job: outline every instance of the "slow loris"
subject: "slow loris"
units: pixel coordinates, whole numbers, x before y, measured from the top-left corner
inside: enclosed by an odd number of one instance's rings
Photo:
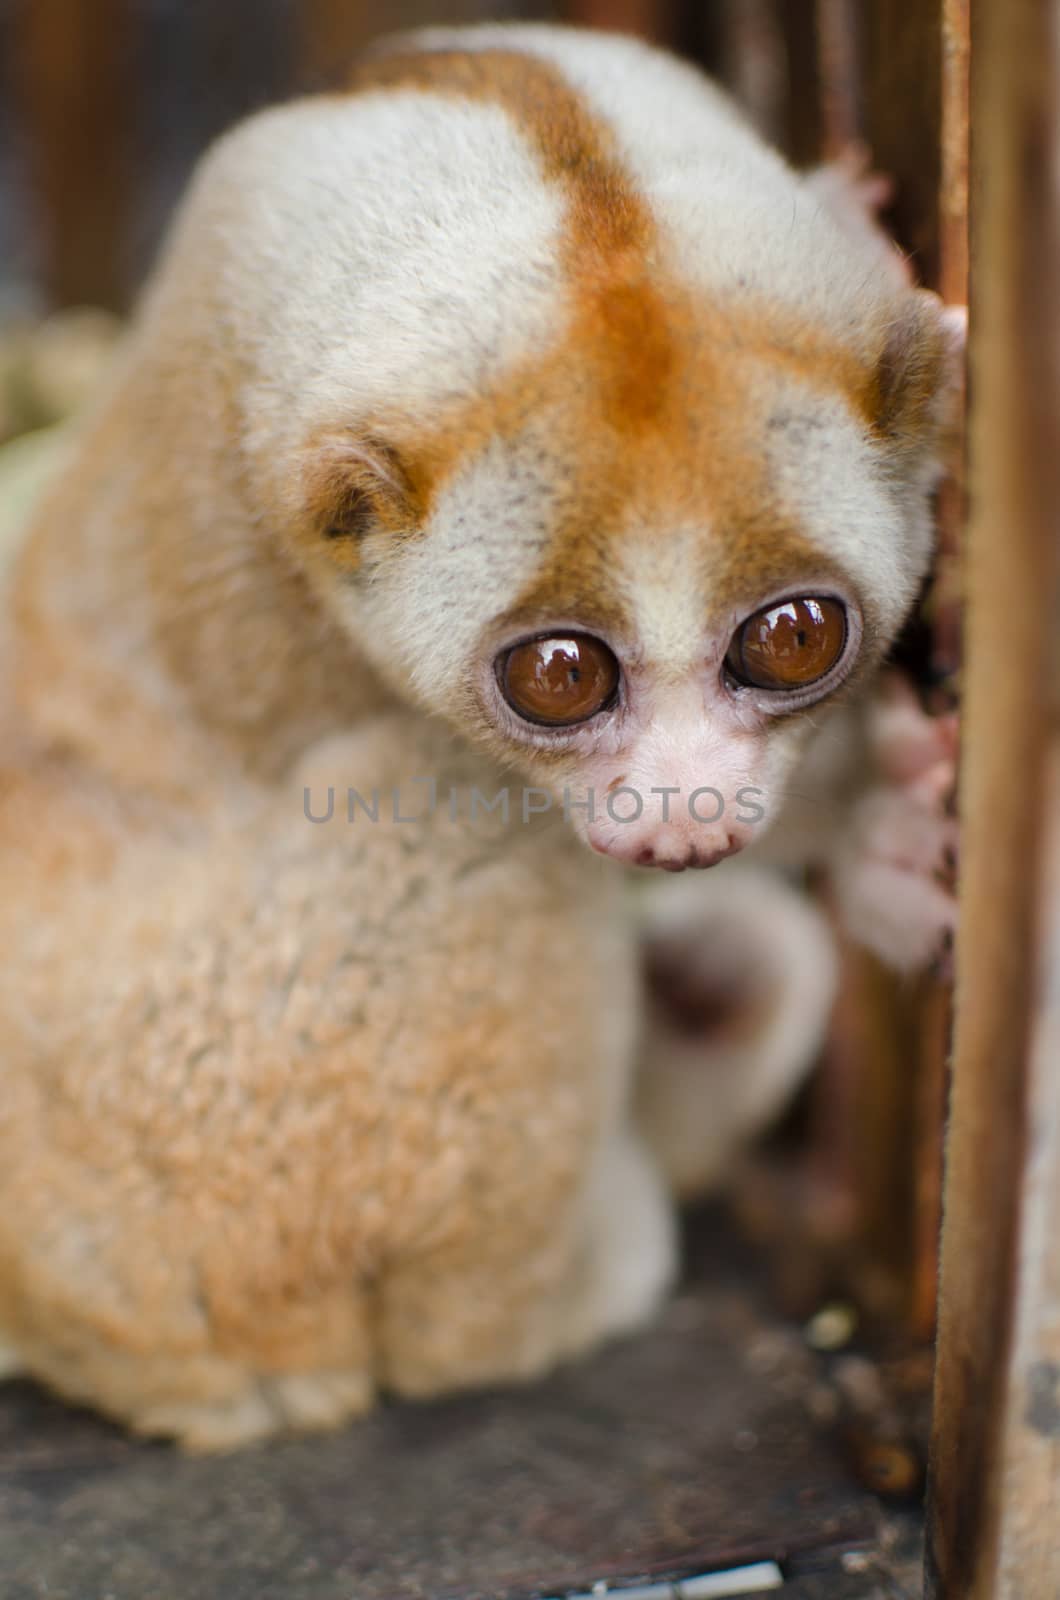
[[[327,1427],[366,1407],[381,1386],[407,1395],[528,1375],[652,1314],[674,1265],[659,1108],[638,1128],[629,1105],[641,1020],[629,868],[708,868],[737,853],[827,857],[864,828],[862,702],[930,562],[930,510],[956,350],[946,315],[819,178],[796,176],[695,69],[631,41],[539,26],[433,32],[394,43],[360,66],[346,90],[257,115],[208,154],[177,220],[113,382],[36,517],[3,602],[0,803],[0,1332],[14,1364],[131,1424],[200,1447],[227,1447],[284,1427]],[[846,874],[891,949],[905,939],[902,852]],[[953,910],[928,877],[944,823],[925,815],[911,947],[927,955]],[[722,1145],[777,1099],[750,1061],[705,1114]]]

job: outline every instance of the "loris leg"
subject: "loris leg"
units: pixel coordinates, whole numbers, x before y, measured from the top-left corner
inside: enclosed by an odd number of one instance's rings
[[[193,1401],[163,1403],[145,1408],[130,1419],[134,1430],[145,1435],[172,1438],[192,1453],[214,1453],[232,1450],[277,1434],[313,1432],[331,1430],[372,1408],[375,1387],[368,1372],[322,1372],[249,1378],[244,1388],[228,1399],[212,1403]]]
[[[20,1370],[49,1384],[72,1401],[90,1403],[143,1436],[172,1439],[191,1452],[225,1452],[280,1433],[316,1431],[335,1427],[370,1408],[375,1394],[367,1323],[358,1339],[362,1309],[351,1291],[344,1302],[339,1321],[356,1336],[335,1352],[335,1364],[314,1369],[309,1356],[305,1370],[280,1370],[246,1350],[239,1356],[181,1338],[166,1339],[166,1328],[160,1327],[155,1351],[138,1326],[115,1330],[112,1338],[72,1315],[61,1322],[59,1334],[26,1339],[27,1358]]]
[[[393,1271],[380,1286],[380,1313],[377,1324],[382,1382],[402,1394],[421,1397],[456,1388],[536,1377],[562,1360],[579,1355],[606,1337],[631,1330],[648,1321],[673,1278],[676,1260],[673,1220],[668,1194],[648,1152],[633,1133],[621,1129],[596,1151],[586,1149],[583,1180],[576,1198],[559,1213],[544,1214],[537,1238],[530,1237],[525,1219],[513,1236],[499,1220]]]
[[[636,1087],[637,1123],[676,1195],[688,1199],[716,1184],[741,1148],[779,1113],[815,1059],[825,1033],[836,983],[836,951],[826,922],[807,897],[778,875],[740,861],[706,874],[663,883],[646,901],[647,1023]]]
[[[896,672],[885,680],[869,721],[871,748],[880,781],[855,804],[849,827],[838,844],[833,866],[835,894],[842,922],[850,935],[899,971],[919,970],[942,953],[956,929],[957,907],[953,886],[957,858],[958,826],[949,809],[956,781],[957,725],[956,717],[929,718],[921,709],[911,685]]]

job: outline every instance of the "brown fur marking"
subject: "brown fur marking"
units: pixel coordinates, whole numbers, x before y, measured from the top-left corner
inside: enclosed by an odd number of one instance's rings
[[[615,530],[634,522],[664,532],[668,524],[709,521],[724,534],[723,572],[713,572],[712,588],[724,604],[820,564],[819,555],[778,510],[763,541],[762,516],[770,498],[762,454],[755,446],[764,424],[753,398],[747,370],[768,363],[814,387],[839,391],[870,426],[883,402],[876,369],[789,314],[754,306],[714,306],[667,271],[667,245],[616,153],[613,136],[551,64],[518,51],[463,52],[382,53],[358,67],[350,82],[352,90],[415,89],[500,105],[532,143],[547,181],[560,184],[568,195],[563,260],[571,295],[571,318],[558,344],[506,376],[503,388],[459,405],[440,426],[403,444],[402,453],[419,489],[414,510],[423,515],[442,484],[492,436],[515,436],[535,414],[549,414],[553,438],[573,440],[574,474],[545,578],[519,605],[554,610],[562,597],[600,610]]]

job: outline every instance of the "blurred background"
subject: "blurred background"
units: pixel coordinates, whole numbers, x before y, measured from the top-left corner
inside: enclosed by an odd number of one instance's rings
[[[217,133],[256,106],[336,82],[360,47],[380,34],[430,23],[537,18],[613,28],[656,39],[692,56],[730,84],[760,127],[800,163],[812,161],[860,131],[869,137],[881,162],[900,179],[897,230],[930,282],[938,271],[936,204],[939,171],[940,5],[887,0],[558,0],[266,0],[0,0],[0,317],[80,303],[125,310],[150,263],[170,211],[200,151]]]

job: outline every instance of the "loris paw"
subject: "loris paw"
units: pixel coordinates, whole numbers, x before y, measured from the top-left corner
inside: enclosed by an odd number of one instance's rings
[[[912,285],[913,279],[908,261],[879,222],[879,214],[893,201],[894,183],[887,175],[872,170],[870,150],[865,144],[855,140],[835,160],[811,173],[806,181],[836,223],[849,235],[869,244],[891,271],[896,284]]]
[[[199,1402],[185,1400],[144,1406],[129,1419],[134,1431],[147,1436],[173,1439],[190,1454],[226,1453],[283,1433],[307,1433],[333,1429],[370,1409],[373,1398],[373,1384],[363,1372],[314,1373],[264,1376],[225,1399]]]
[[[921,710],[910,684],[896,675],[887,681],[869,724],[873,750],[881,781],[855,805],[850,826],[838,851],[834,869],[834,888],[845,931],[897,970],[912,973],[948,956],[956,927],[957,904],[954,892],[958,845],[958,825],[950,810],[956,782],[957,717],[929,717]]]

